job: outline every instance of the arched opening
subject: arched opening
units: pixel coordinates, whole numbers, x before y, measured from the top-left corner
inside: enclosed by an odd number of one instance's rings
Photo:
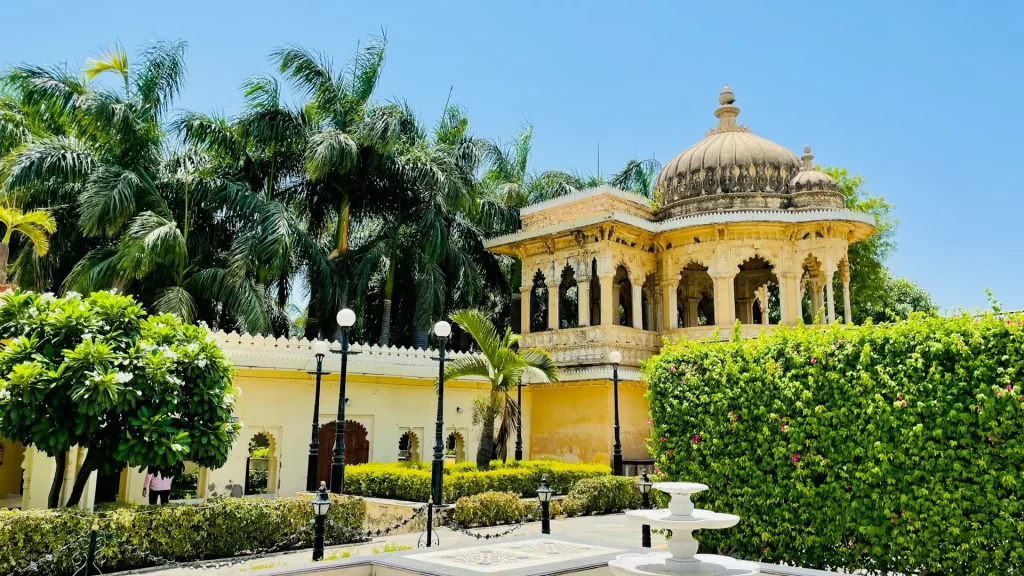
[[[559,288],[559,328],[561,329],[577,327],[579,318],[578,307],[578,287],[574,269],[567,264],[562,270]]]
[[[456,462],[460,462],[465,460],[465,442],[461,432],[453,431],[448,434],[445,444],[446,458],[452,459]]]
[[[548,290],[543,273],[538,270],[534,276],[533,281],[533,286],[530,292],[530,332],[536,332],[548,329]]]
[[[360,423],[352,420],[346,420],[343,427],[344,441],[345,446],[344,461],[346,465],[367,463],[369,459],[369,445],[367,429]],[[332,421],[321,426],[318,435],[319,444],[317,482],[325,482],[330,486],[330,476],[336,437],[337,421]]]
[[[755,255],[741,264],[734,280],[735,308],[736,318],[743,324],[762,324],[764,319],[763,311],[770,306],[768,295],[768,288],[772,285],[778,286],[778,280],[774,273],[772,265],[763,257]],[[770,310],[767,318],[771,318]],[[755,317],[755,308],[758,313]]]
[[[24,484],[22,467],[24,459],[25,449],[21,444],[7,439],[0,438],[0,509],[7,508],[21,508]]]
[[[596,258],[592,260],[590,279],[591,277],[590,294],[590,325],[598,327],[601,323],[601,286],[597,270],[597,263]]]
[[[244,495],[269,494],[276,494],[277,488],[277,448],[275,439],[271,434],[261,431],[252,437],[249,442],[246,465],[244,491]]]
[[[714,284],[707,267],[695,262],[690,262],[682,269],[677,290],[677,324],[674,328],[690,328],[714,324]]]
[[[632,327],[633,323],[632,283],[631,283],[628,270],[624,266],[619,265],[613,278],[613,302],[617,303],[613,310],[615,324],[623,326],[628,326]]]
[[[414,432],[407,430],[400,437],[398,445],[398,461],[419,462],[420,445],[418,437]]]
[[[805,324],[824,323],[824,306],[825,276],[822,263],[815,257],[809,254],[802,264],[802,273],[800,284],[801,315]]]

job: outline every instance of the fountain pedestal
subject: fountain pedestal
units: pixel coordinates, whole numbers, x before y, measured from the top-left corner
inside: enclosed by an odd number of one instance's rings
[[[698,543],[692,535],[695,530],[728,528],[738,523],[739,516],[695,509],[689,495],[709,489],[706,485],[695,483],[669,482],[653,484],[655,489],[668,493],[671,497],[668,509],[627,511],[626,516],[634,522],[672,531],[672,537],[667,540],[668,552],[648,554],[624,554],[609,562],[609,567],[616,576],[672,575],[693,574],[732,576],[746,576],[760,573],[759,564],[719,555],[697,554]]]

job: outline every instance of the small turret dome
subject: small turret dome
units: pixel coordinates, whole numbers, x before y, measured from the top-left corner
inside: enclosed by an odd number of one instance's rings
[[[815,169],[812,163],[814,157],[809,146],[805,146],[802,158],[802,166],[790,183],[791,192],[820,191],[827,191],[838,192],[838,187],[836,181],[828,175]]]

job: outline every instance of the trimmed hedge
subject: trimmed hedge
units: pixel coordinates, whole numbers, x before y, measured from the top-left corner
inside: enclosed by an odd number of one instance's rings
[[[481,472],[471,469],[464,471],[464,462],[445,467],[444,496],[446,502],[453,502],[462,497],[489,492],[511,492],[523,497],[535,496],[542,475],[547,475],[548,484],[555,493],[565,494],[579,480],[610,475],[610,467],[602,464],[569,464],[552,461],[522,461],[505,463],[493,462],[491,470]],[[420,463],[388,463],[384,464],[365,464],[346,467],[346,493],[358,496],[388,498],[426,503],[430,496],[430,471]]]
[[[635,477],[608,476],[582,480],[575,484],[562,503],[562,511],[568,516],[575,516],[597,514],[609,514],[641,507],[641,494]]]
[[[1024,387],[1024,315],[949,318],[916,316],[896,324],[783,329],[756,339],[714,343],[684,341],[670,345],[644,365],[653,424],[651,447],[661,469],[669,478],[706,483],[711,490],[696,497],[699,507],[740,515],[740,524],[728,530],[701,532],[704,550],[731,549],[741,557],[814,568],[956,575],[1024,574]]]
[[[120,508],[105,514],[103,518],[77,510],[0,510],[0,574],[6,574],[26,566],[33,561],[40,561],[86,534],[97,520],[102,531],[112,536],[99,550],[97,556],[103,573],[153,565],[146,555],[183,562],[230,557],[257,549],[273,547],[297,533],[313,518],[309,497],[272,499],[256,498],[225,498],[208,500],[200,506],[174,505],[155,507]],[[365,519],[365,504],[361,499],[332,496],[333,504],[327,517],[336,524],[328,524],[327,539],[331,544],[355,541],[351,529],[362,529]],[[69,552],[56,553],[41,571],[52,574],[74,573]],[[312,546],[313,530],[309,528],[291,548]]]

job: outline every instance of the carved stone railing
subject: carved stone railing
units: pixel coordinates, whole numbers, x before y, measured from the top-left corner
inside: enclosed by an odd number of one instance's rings
[[[622,326],[608,325],[543,331],[524,335],[519,343],[523,347],[539,347],[548,351],[560,366],[582,366],[608,363],[608,354],[613,350],[617,350],[623,355],[622,366],[638,366],[640,361],[645,360],[660,350],[662,344],[661,333]]]
[[[669,341],[674,342],[682,338],[690,340],[712,339],[716,329],[718,330],[718,334],[717,338],[719,341],[731,339],[733,332],[733,326],[711,326],[702,326],[670,330],[663,333]],[[772,325],[750,324],[744,324],[740,326],[742,338],[754,338],[758,336],[763,332],[767,334],[772,332],[777,326]]]

